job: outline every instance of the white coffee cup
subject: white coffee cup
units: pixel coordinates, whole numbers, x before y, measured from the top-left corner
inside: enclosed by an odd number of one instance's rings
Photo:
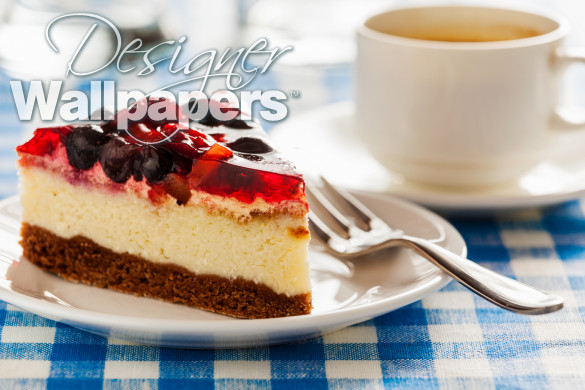
[[[569,125],[584,125],[567,121],[557,114],[560,77],[566,65],[576,61],[585,62],[585,57],[574,56],[560,46],[568,31],[568,25],[563,19],[556,16],[507,9],[455,6],[441,6],[393,10],[371,17],[358,30],[358,56],[356,66],[356,128],[373,155],[389,169],[415,181],[448,186],[470,186],[489,185],[516,178],[542,160],[551,138],[551,121],[555,120]]]

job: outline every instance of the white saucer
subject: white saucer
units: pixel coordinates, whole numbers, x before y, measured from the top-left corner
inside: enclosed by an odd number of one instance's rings
[[[92,333],[145,344],[173,347],[198,348],[259,346],[300,340],[318,336],[386,313],[416,301],[446,285],[452,279],[421,257],[406,249],[393,249],[359,261],[341,261],[327,254],[317,245],[310,247],[311,276],[313,285],[314,310],[310,315],[273,319],[243,320],[146,298],[140,298],[112,291],[69,282],[41,270],[21,257],[22,250],[18,244],[20,223],[20,204],[18,198],[14,197],[0,202],[0,299],[23,309]],[[391,225],[408,233],[430,239],[458,254],[466,255],[466,244],[454,227],[436,214],[404,201],[371,195],[357,196]]]
[[[495,187],[470,190],[462,190],[423,185],[410,182],[385,168],[372,157],[356,135],[358,127],[353,118],[354,109],[352,102],[341,102],[292,117],[274,128],[270,133],[272,138],[305,175],[322,174],[335,184],[360,192],[395,195],[436,209],[458,211],[487,211],[551,205],[585,196],[585,131],[552,131],[548,156],[542,163],[513,182]]]

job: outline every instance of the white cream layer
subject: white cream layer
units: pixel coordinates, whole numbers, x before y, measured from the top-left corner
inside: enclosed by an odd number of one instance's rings
[[[131,193],[104,191],[81,184],[73,185],[57,174],[38,167],[20,168],[22,191],[23,221],[46,229],[64,238],[82,235],[100,245],[116,252],[133,254],[157,263],[180,265],[197,274],[210,274],[228,278],[240,277],[267,285],[276,292],[290,295],[310,293],[309,265],[307,259],[308,234],[297,238],[289,229],[306,228],[306,220],[303,216],[274,215],[269,218],[253,218],[246,222],[239,222],[228,214],[210,213],[206,207],[192,202],[185,206],[178,206],[170,196],[166,203],[155,205],[148,200]]]

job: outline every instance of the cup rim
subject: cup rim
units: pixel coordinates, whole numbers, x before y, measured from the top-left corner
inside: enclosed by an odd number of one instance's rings
[[[358,27],[357,34],[368,38],[404,46],[423,48],[454,50],[491,50],[510,49],[534,46],[550,43],[563,38],[569,33],[570,29],[568,21],[560,15],[551,11],[539,8],[515,7],[480,5],[429,5],[425,6],[402,7],[389,9],[370,16]],[[399,36],[380,32],[365,25],[374,17],[394,12],[405,10],[428,9],[439,9],[441,8],[479,9],[494,10],[500,10],[518,12],[541,17],[551,20],[558,24],[558,27],[547,33],[532,37],[501,41],[475,42],[454,42],[426,40]]]

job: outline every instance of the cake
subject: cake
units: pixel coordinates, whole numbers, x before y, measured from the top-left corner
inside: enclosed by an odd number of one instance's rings
[[[122,111],[112,119],[98,124],[83,123],[37,129],[30,140],[17,148],[19,173],[21,185],[23,256],[38,267],[72,281],[244,318],[266,318],[308,314],[312,308],[307,249],[310,236],[307,223],[308,210],[302,177],[268,140],[258,123],[239,118],[221,121],[208,114],[199,122],[185,126],[182,121],[144,119],[128,122],[127,129],[119,130]],[[148,106],[163,99],[150,98],[136,103]],[[175,106],[180,118],[185,117],[181,108]]]

